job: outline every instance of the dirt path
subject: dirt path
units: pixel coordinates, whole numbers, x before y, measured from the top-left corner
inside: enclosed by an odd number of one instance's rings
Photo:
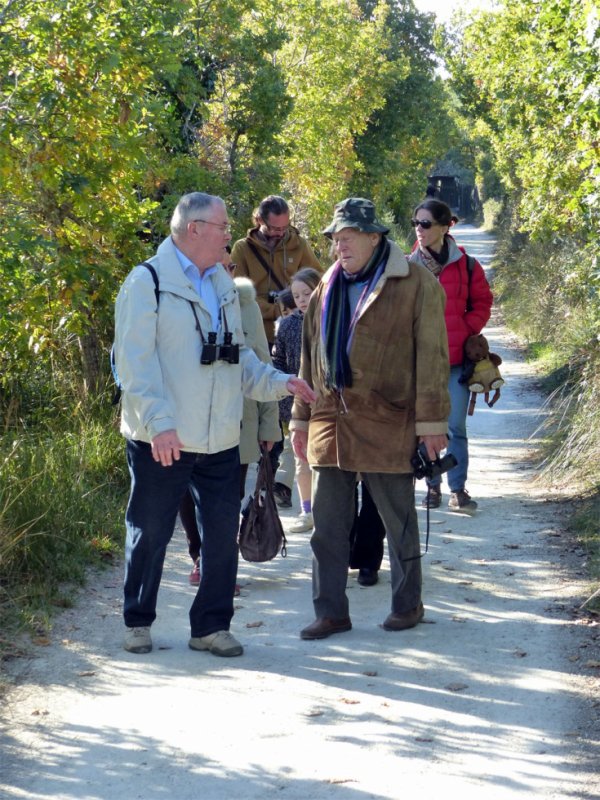
[[[70,800],[170,800],[280,797],[313,800],[457,796],[464,800],[498,800],[598,798],[598,648],[600,632],[594,620],[573,612],[585,596],[584,556],[560,530],[569,508],[547,500],[532,483],[531,459],[541,400],[515,343],[497,319],[486,329],[494,350],[502,356],[507,384],[498,407],[490,411],[479,401],[470,429],[473,456],[469,489],[481,506],[475,518],[453,515],[442,509],[432,513],[430,550],[424,561],[426,623],[403,633],[387,633],[379,626],[390,609],[389,571],[385,560],[378,586],[362,589],[351,572],[348,586],[354,630],[321,642],[302,642],[297,632],[312,619],[309,535],[290,535],[289,556],[264,565],[240,564],[242,591],[232,629],[247,648],[243,658],[227,660],[188,650],[187,612],[192,598],[183,535],[178,533],[171,544],[159,600],[159,617],[153,629],[154,653],[137,657],[121,650],[121,567],[101,574],[57,622],[48,646],[36,648],[35,658],[12,663],[14,686],[2,714],[0,798]],[[471,252],[489,260],[494,241],[466,225],[458,233]]]

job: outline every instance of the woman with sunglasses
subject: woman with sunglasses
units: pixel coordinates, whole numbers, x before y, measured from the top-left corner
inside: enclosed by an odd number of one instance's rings
[[[448,336],[450,367],[449,388],[451,403],[448,452],[453,454],[458,464],[446,474],[451,494],[448,506],[449,511],[473,513],[478,506],[465,489],[468,470],[468,442],[466,424],[469,395],[467,386],[458,382],[462,372],[464,342],[469,336],[480,333],[490,317],[493,297],[483,269],[473,258],[473,270],[469,273],[466,254],[449,233],[450,228],[458,221],[447,204],[437,199],[427,199],[415,209],[411,223],[415,230],[417,240],[409,260],[424,266],[436,276],[446,293],[445,319]],[[438,508],[442,502],[441,477],[429,483],[429,492],[423,503],[423,507]]]

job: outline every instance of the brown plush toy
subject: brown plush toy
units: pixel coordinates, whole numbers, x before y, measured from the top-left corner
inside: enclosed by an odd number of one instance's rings
[[[483,334],[469,336],[464,345],[465,360],[463,366],[463,372],[459,380],[462,385],[466,383],[471,394],[468,412],[469,415],[473,415],[475,407],[477,394],[483,393],[487,406],[492,407],[500,397],[500,387],[505,384],[498,368],[502,361],[501,357],[494,353],[490,353],[488,341]],[[495,391],[493,398],[489,400],[491,391]]]

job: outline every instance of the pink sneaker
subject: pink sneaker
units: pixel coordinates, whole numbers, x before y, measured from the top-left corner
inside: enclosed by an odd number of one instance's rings
[[[189,576],[189,583],[192,585],[197,586],[200,584],[201,576],[200,570],[199,559],[197,559],[194,564],[193,568]]]

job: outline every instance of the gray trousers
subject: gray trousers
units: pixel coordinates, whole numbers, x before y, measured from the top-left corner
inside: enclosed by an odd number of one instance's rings
[[[358,473],[345,471],[335,467],[313,467],[312,506],[314,522],[314,532],[310,540],[313,553],[313,600],[316,616],[342,619],[349,616],[349,606],[346,591],[350,548],[349,537],[354,518],[354,495]],[[415,505],[413,476],[409,474],[361,473],[385,526],[391,572],[392,596],[391,608],[393,612],[404,613],[416,608],[421,601],[422,576],[420,559],[409,561],[401,560],[420,555],[420,546],[418,524]]]

